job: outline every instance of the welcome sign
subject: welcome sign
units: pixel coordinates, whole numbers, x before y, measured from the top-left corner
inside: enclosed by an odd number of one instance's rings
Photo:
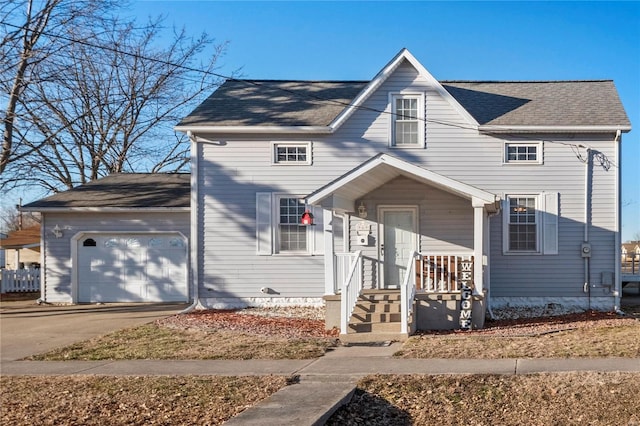
[[[459,270],[461,271],[459,275],[459,281],[461,293],[460,315],[459,322],[460,328],[463,330],[472,330],[472,289],[473,267],[473,260],[461,260],[459,264]]]

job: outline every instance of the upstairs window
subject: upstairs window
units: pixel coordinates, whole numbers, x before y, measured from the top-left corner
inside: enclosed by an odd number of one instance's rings
[[[391,94],[392,118],[391,141],[391,146],[398,147],[424,147],[424,106],[423,95],[415,94]]]
[[[273,143],[272,146],[272,163],[282,165],[311,165],[311,144],[307,142],[305,143]]]
[[[542,143],[505,143],[504,160],[505,164],[506,163],[542,164]]]

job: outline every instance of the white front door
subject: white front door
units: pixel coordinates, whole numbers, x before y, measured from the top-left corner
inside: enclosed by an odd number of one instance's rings
[[[418,249],[417,242],[417,207],[381,207],[379,211],[381,224],[379,253],[382,265],[382,288],[398,288],[403,281],[405,276],[407,264],[413,252]]]

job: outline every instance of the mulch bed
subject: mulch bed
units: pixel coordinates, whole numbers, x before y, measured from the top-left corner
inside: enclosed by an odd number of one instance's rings
[[[219,330],[236,331],[264,336],[276,336],[292,338],[336,338],[339,334],[339,329],[325,330],[325,324],[323,320],[289,317],[253,315],[234,310],[205,310],[173,316],[158,321],[159,325],[189,330],[210,331]]]

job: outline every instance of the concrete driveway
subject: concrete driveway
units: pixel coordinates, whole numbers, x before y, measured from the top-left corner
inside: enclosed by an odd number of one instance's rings
[[[34,301],[2,301],[0,305],[0,362],[17,360],[31,355],[45,352],[58,347],[64,346],[117,330],[150,322],[179,312],[186,308],[189,304],[132,304],[72,305],[39,305]]]

